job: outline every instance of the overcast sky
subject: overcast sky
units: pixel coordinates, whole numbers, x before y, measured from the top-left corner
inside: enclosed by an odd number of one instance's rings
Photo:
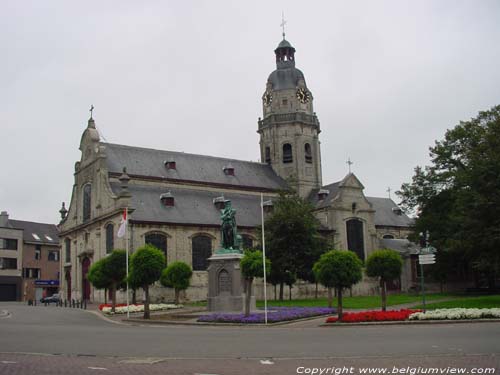
[[[496,0],[458,1],[165,1],[4,1],[0,13],[0,65],[1,161],[0,210],[7,210],[13,219],[58,223],[62,200],[69,204],[73,182],[74,163],[80,159],[79,142],[88,120],[90,104],[95,106],[94,116],[98,129],[107,142],[257,161],[259,157],[257,121],[262,114],[261,98],[268,75],[275,69],[274,50],[281,39],[281,12],[285,12],[287,38],[296,49],[296,66],[304,72],[323,131],[320,136],[324,185],[342,179],[348,171],[346,160],[350,157],[354,163],[352,169],[365,186],[365,195],[386,197],[388,186],[394,191],[411,178],[414,166],[428,164],[428,147],[448,129],[500,103],[500,2]]]

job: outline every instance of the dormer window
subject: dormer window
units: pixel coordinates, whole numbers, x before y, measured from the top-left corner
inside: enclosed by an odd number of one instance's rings
[[[234,167],[230,164],[227,165],[223,167],[224,174],[230,176],[234,176],[235,174]]]
[[[273,204],[272,200],[267,200],[269,201],[263,202],[263,210],[267,215],[267,213],[271,213],[273,210]]]
[[[224,196],[220,196],[213,199],[213,203],[216,208],[220,210],[224,209],[225,208],[225,204],[226,198],[225,200]]]
[[[393,213],[399,216],[403,215],[402,214],[402,209],[398,207],[393,207],[392,210]]]
[[[317,194],[318,195],[318,199],[319,201],[323,201],[329,195],[329,191],[325,189],[320,189]]]
[[[174,206],[174,199],[173,195],[170,192],[166,192],[168,193],[165,193],[160,196],[160,200],[163,205],[169,207]]]
[[[167,160],[165,161],[164,162],[165,168],[168,170],[176,170],[176,162],[172,160]]]

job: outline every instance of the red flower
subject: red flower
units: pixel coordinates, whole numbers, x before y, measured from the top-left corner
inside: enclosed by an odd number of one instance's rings
[[[407,320],[410,315],[416,312],[420,312],[422,310],[417,310],[401,309],[403,310],[383,311],[367,311],[352,313],[344,313],[342,318],[339,322],[352,323],[362,322],[383,321],[402,321]],[[330,317],[325,321],[328,323],[334,323],[340,320],[336,317]]]

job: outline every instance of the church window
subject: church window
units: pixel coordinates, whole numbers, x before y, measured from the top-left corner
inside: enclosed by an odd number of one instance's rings
[[[387,234],[383,236],[383,239],[394,239],[394,236],[390,234]]]
[[[208,265],[208,259],[212,254],[212,241],[210,237],[205,235],[198,235],[192,238],[192,265],[193,271],[203,271],[207,269]]]
[[[253,247],[253,239],[249,235],[243,234],[241,235],[242,239],[242,245],[243,249],[252,249]]]
[[[112,252],[114,248],[114,225],[111,223],[109,223],[106,227],[106,253],[108,254]]]
[[[363,222],[358,219],[352,219],[346,222],[348,249],[356,253],[361,260],[365,260],[364,251],[364,245],[363,226]]]
[[[270,147],[266,147],[265,150],[265,162],[269,164],[270,162],[271,164],[271,156]]]
[[[164,255],[165,257],[165,261],[167,261],[167,238],[164,234],[158,233],[150,233],[145,235],[145,244],[148,244],[153,246],[160,250]]]
[[[305,150],[305,162],[308,163],[312,163],[312,154],[311,147],[309,143],[306,143],[304,148]]]
[[[161,203],[165,206],[170,207],[174,206],[174,198],[170,191],[161,195],[160,198]]]
[[[83,189],[83,220],[84,222],[89,220],[91,216],[91,186],[90,184],[86,184]]]
[[[67,263],[71,262],[71,240],[68,238],[66,238],[65,241],[65,262]]]
[[[282,101],[282,105],[285,106],[287,106],[288,102],[288,100],[287,99],[283,99]]]
[[[283,163],[289,163],[293,162],[292,150],[292,146],[288,143],[287,143],[283,145]]]

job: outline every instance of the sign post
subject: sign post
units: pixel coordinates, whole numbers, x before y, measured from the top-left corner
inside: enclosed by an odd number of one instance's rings
[[[433,247],[428,245],[424,248],[422,248],[419,254],[419,261],[421,273],[421,287],[423,303],[423,310],[425,313],[426,309],[425,293],[424,284],[424,270],[423,265],[428,264],[435,264],[435,255],[436,249]]]

